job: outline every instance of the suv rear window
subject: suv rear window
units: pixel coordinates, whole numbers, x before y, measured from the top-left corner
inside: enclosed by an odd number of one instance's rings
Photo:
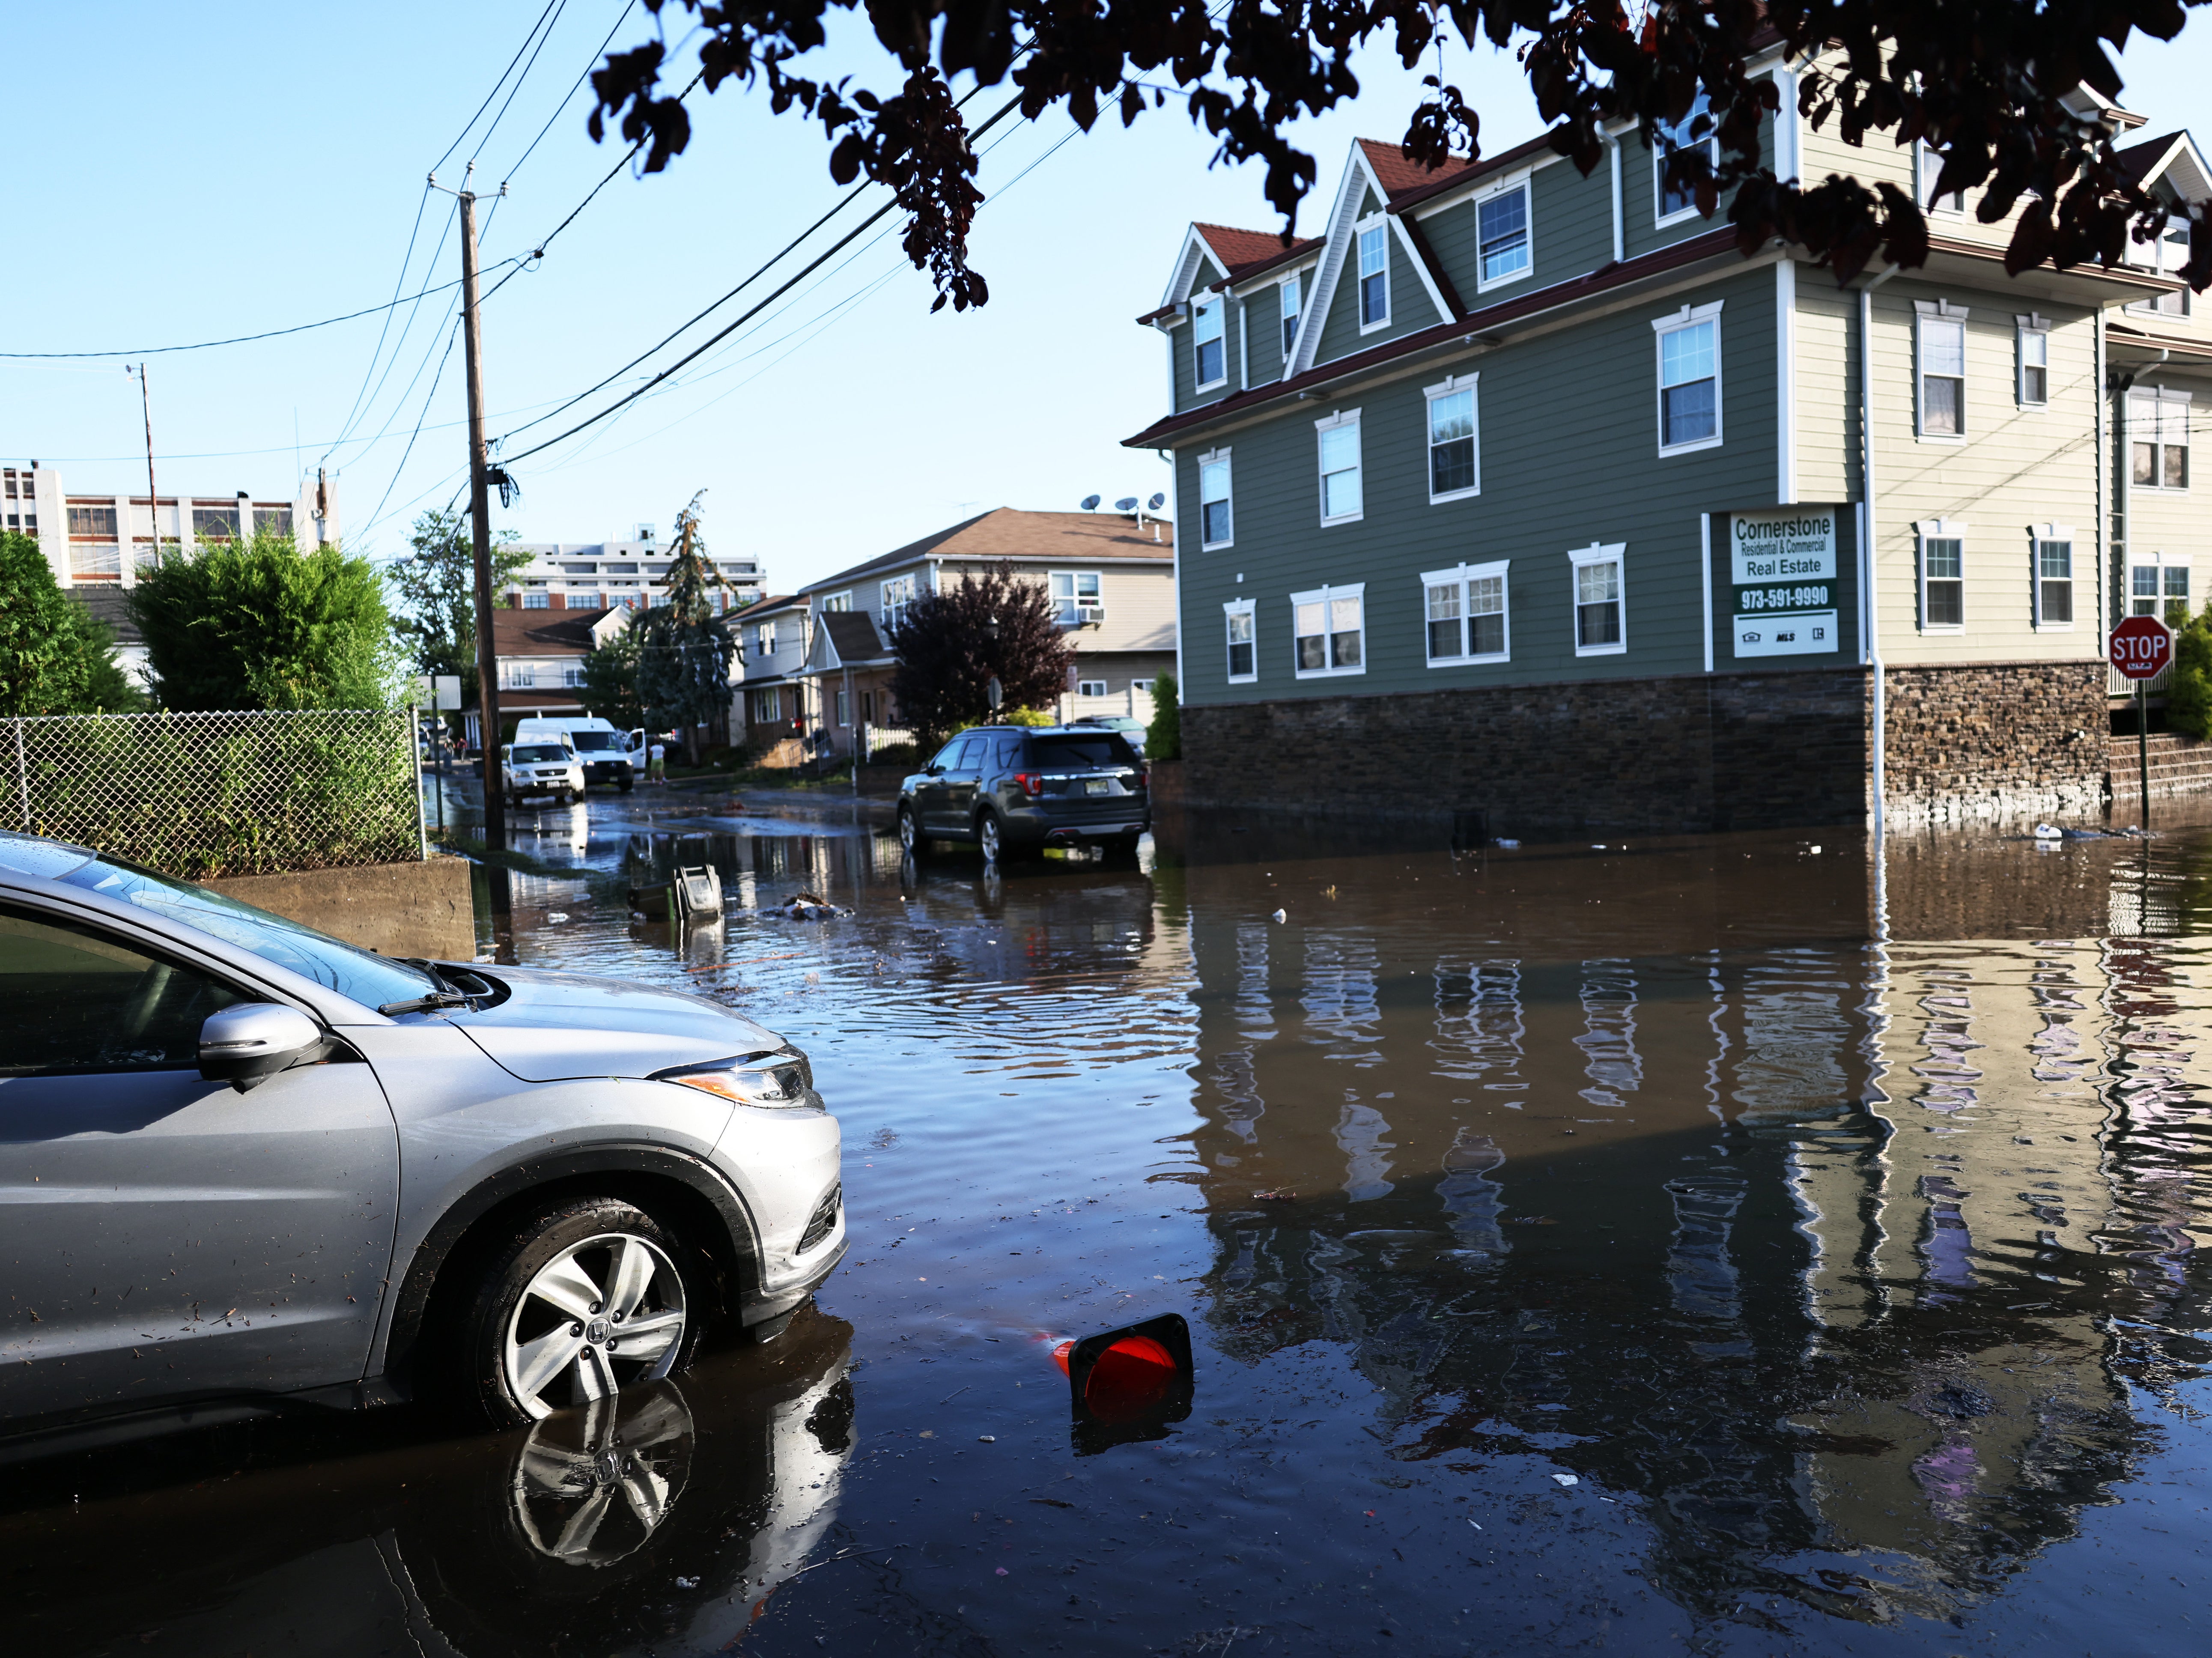
[[[1141,762],[1119,732],[1103,731],[1094,735],[1051,734],[1031,738],[1033,763],[1042,771],[1137,767]]]

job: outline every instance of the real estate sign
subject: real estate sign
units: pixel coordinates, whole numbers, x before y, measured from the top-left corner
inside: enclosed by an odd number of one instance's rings
[[[1734,657],[1740,659],[1834,653],[1843,647],[1838,598],[1838,509],[1832,506],[1781,507],[1729,514],[1727,519],[1732,599],[1729,629]]]

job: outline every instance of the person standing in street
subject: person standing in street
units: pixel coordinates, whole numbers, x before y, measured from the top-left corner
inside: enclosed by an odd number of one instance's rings
[[[665,765],[665,748],[664,744],[657,736],[651,743],[648,751],[648,762],[647,781],[665,786],[667,781]]]

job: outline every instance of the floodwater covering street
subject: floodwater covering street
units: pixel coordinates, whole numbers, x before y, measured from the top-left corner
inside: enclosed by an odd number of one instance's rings
[[[1455,852],[1438,837],[1211,816],[1134,866],[1048,859],[989,870],[970,852],[902,865],[881,805],[675,789],[518,814],[503,912],[480,917],[488,955],[684,987],[738,1007],[806,1048],[843,1131],[852,1253],[779,1344],[711,1351],[682,1379],[505,1435],[470,1434],[418,1409],[234,1424],[13,1467],[0,1515],[9,1647],[22,1653],[777,1654],[1770,1652],[2179,1654],[2212,1638],[2205,1093],[2212,829],[2041,846],[1991,830],[1869,845],[1837,832]],[[1169,1312],[1188,1319],[1196,1359],[1188,1407],[1076,1424],[1054,1344]],[[732,913],[685,930],[632,896],[683,864],[718,867]],[[823,920],[755,914],[806,890],[854,912]]]

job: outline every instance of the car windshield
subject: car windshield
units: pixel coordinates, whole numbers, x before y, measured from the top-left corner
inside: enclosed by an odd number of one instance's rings
[[[516,747],[513,752],[513,762],[520,764],[561,762],[568,757],[567,750],[562,747],[545,745]]]
[[[395,1001],[411,999],[441,988],[434,975],[404,962],[374,954],[216,892],[83,849],[45,840],[0,836],[0,865],[73,885],[189,925],[372,1008]]]
[[[1120,733],[1103,730],[1096,735],[1053,734],[1032,738],[1034,762],[1042,770],[1129,767],[1139,763],[1134,753]]]
[[[622,750],[627,747],[614,733],[608,732],[580,731],[570,733],[570,739],[574,748],[580,752],[593,751]]]

